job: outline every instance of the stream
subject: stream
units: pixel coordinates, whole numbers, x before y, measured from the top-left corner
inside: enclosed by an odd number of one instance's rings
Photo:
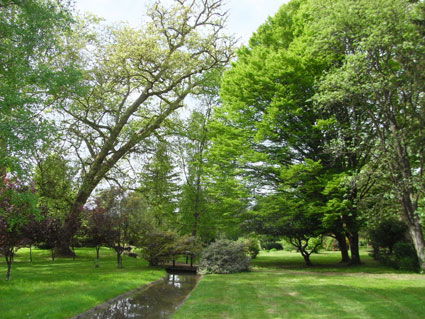
[[[179,273],[175,274],[169,274],[160,281],[144,289],[137,291],[130,295],[126,295],[122,297],[115,298],[113,301],[97,307],[74,318],[85,319],[122,319],[126,318],[161,319],[169,318],[178,308],[184,301],[187,295],[194,289],[201,276],[187,273]]]

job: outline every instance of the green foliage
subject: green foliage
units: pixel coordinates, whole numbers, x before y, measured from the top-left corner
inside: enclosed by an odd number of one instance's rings
[[[44,159],[40,160],[37,164],[33,179],[37,193],[39,197],[39,205],[43,210],[47,211],[49,215],[56,218],[62,222],[64,222],[65,216],[68,212],[72,203],[74,195],[73,185],[72,184],[73,174],[68,162],[58,154],[50,154]]]
[[[314,253],[319,253],[323,248],[323,238],[321,237],[310,238],[308,245],[306,249],[311,251]]]
[[[176,241],[174,243],[173,248],[172,250],[173,254],[180,254],[184,255],[187,254],[191,254],[195,256],[197,256],[201,253],[202,249],[202,245],[201,243],[196,237],[192,236],[184,235],[185,236],[178,237]]]
[[[425,271],[425,243],[416,210],[423,197],[422,165],[425,155],[422,145],[425,136],[422,124],[425,120],[423,109],[423,93],[425,89],[423,68],[425,64],[425,40],[423,36],[423,28],[424,14],[422,1],[393,0],[371,1],[337,1],[325,0],[320,2],[312,1],[306,2],[306,8],[311,12],[308,27],[310,31],[310,48],[314,54],[334,63],[317,83],[317,91],[313,99],[321,109],[337,115],[337,110],[350,110],[350,114],[357,114],[351,121],[351,131],[358,131],[350,141],[353,147],[361,148],[365,145],[370,145],[377,154],[373,159],[391,180],[391,189],[401,204],[401,211],[407,224],[421,264],[421,268]]]
[[[407,238],[407,227],[405,223],[395,218],[388,218],[383,220],[375,227],[369,230],[369,234],[374,251],[373,252],[373,256],[381,263],[392,267],[396,269],[406,269],[418,272],[419,266],[418,258],[415,252],[415,249],[411,242]]]
[[[389,266],[395,269],[400,269],[418,272],[419,268],[419,264],[417,255],[414,246],[409,242],[398,242],[394,244],[392,252],[385,250],[379,250],[375,257],[378,261],[384,265]]]
[[[130,175],[128,167],[134,168],[132,164],[133,160],[144,159],[151,153],[151,147],[156,138],[161,140],[166,126],[171,128],[174,124],[170,116],[183,106],[185,99],[203,83],[203,74],[216,67],[221,67],[228,63],[232,55],[233,38],[224,34],[225,16],[222,0],[217,1],[207,0],[202,2],[180,1],[154,1],[146,12],[147,18],[144,24],[134,29],[126,25],[102,26],[96,18],[80,19],[72,32],[66,40],[67,48],[63,58],[83,67],[84,85],[83,98],[81,92],[77,92],[63,103],[57,123],[60,127],[65,145],[71,145],[70,150],[78,165],[76,195],[69,211],[66,224],[67,232],[62,238],[61,246],[65,252],[78,226],[80,207],[84,206],[98,185],[106,178],[122,180]],[[161,223],[162,214],[172,217],[169,203],[156,202],[167,207],[150,207],[158,219],[157,224]],[[156,171],[157,165],[152,165],[150,172]],[[127,167],[122,162],[127,160],[131,163]],[[157,189],[153,188],[148,190],[158,194]],[[171,227],[174,223],[170,222],[165,228]]]
[[[151,266],[156,266],[163,262],[169,261],[173,256],[184,255],[189,255],[198,256],[202,249],[202,245],[195,237],[186,235],[184,236],[178,236],[176,232],[155,230],[156,231],[142,232],[136,245],[141,248],[143,258],[147,260]]]
[[[402,209],[423,268],[425,269],[425,244],[416,210],[423,195],[422,168],[425,156],[423,145],[425,119],[422,111],[424,84],[423,74],[425,45],[422,29],[424,18],[423,2],[418,1],[317,0],[293,1],[285,5],[254,34],[247,47],[242,47],[238,52],[238,57],[223,77],[220,94],[224,105],[214,111],[214,126],[222,135],[213,141],[212,147],[222,158],[220,164],[226,161],[235,167],[234,172],[258,194],[271,194],[269,199],[259,200],[249,227],[260,228],[262,223],[273,225],[268,231],[278,233],[277,225],[295,225],[295,227],[283,227],[289,231],[305,224],[310,230],[310,237],[319,235],[320,229],[332,232],[337,238],[349,238],[353,263],[360,263],[358,247],[359,232],[366,221],[364,213],[370,209],[376,181],[386,175],[390,175],[392,192],[404,203]],[[277,210],[286,220],[277,216]]]
[[[283,250],[283,247],[281,243],[275,242],[265,242],[261,245],[263,250],[269,250],[274,249],[276,251]]]
[[[173,232],[157,231],[150,231],[143,234],[140,240],[137,244],[141,249],[143,258],[147,260],[150,266],[155,266],[162,262],[169,260],[173,252],[177,238],[177,234]]]
[[[411,243],[407,242],[399,242],[394,245],[393,249],[395,261],[397,265],[397,269],[405,269],[414,271],[418,271],[420,269],[419,266],[418,258],[416,253],[415,248]]]
[[[204,75],[205,81],[200,88],[196,103],[198,104],[197,109],[192,112],[190,118],[186,120],[183,124],[182,130],[179,135],[179,141],[178,145],[180,157],[180,166],[184,174],[184,183],[182,187],[179,205],[179,222],[181,226],[180,232],[184,234],[190,234],[199,238],[205,242],[210,242],[216,238],[218,230],[218,223],[220,219],[217,213],[217,210],[208,205],[212,198],[207,184],[208,176],[208,167],[211,163],[208,162],[207,156],[210,144],[208,125],[210,121],[212,107],[218,103],[218,98],[217,91],[221,72],[217,69],[213,69]]]
[[[336,243],[337,243],[336,239],[333,238],[328,236],[325,236],[323,239],[323,246],[326,251],[333,251],[335,244]]]
[[[277,192],[269,195],[258,198],[257,203],[252,212],[245,222],[248,228],[262,234],[268,234],[284,238],[304,255],[308,264],[308,257],[315,248],[308,246],[311,238],[318,237],[327,231],[322,221],[323,215],[323,200],[321,192],[323,188],[322,183],[318,177],[322,169],[320,164],[307,159],[305,163],[292,165],[286,168],[282,168],[280,173],[282,180],[277,187]]]
[[[246,250],[244,244],[224,239],[219,239],[203,250],[200,260],[200,273],[208,273],[225,274],[248,271],[251,258],[247,256],[245,252]]]
[[[303,27],[303,21],[296,16],[300,10],[299,1],[291,1],[289,4],[282,6],[278,13],[266,22],[251,39],[249,47],[242,47],[238,52],[238,59],[224,75],[220,93],[224,105],[216,112],[217,122],[230,127],[224,129],[223,144],[234,145],[227,155],[234,158],[253,175],[258,178],[258,183],[272,185],[279,180],[279,171],[273,168],[301,161],[306,157],[316,160],[320,157],[322,146],[320,132],[315,125],[317,115],[309,99],[314,92],[312,88],[315,75],[320,68],[319,62],[314,60],[313,56],[302,55],[303,47],[302,39],[297,39],[297,35]]]
[[[248,237],[250,238],[242,238],[238,240],[238,242],[242,242],[245,246],[247,252],[251,258],[251,259],[255,259],[260,251],[260,243],[258,239],[253,237]]]
[[[194,234],[204,242],[211,242],[217,235],[219,219],[216,215],[216,211],[211,211],[208,203],[209,197],[206,189],[205,188],[205,184],[199,188],[194,185],[189,185],[186,183],[182,185],[179,201],[179,205],[178,222],[181,235],[182,234],[187,234],[194,235]]]
[[[369,230],[369,235],[373,246],[388,249],[392,254],[394,245],[397,243],[405,240],[407,235],[407,228],[406,224],[398,219],[394,218],[388,218],[379,222],[379,224],[373,228]]]
[[[218,238],[221,235],[236,239],[242,234],[241,225],[244,219],[248,204],[249,196],[246,185],[232,173],[231,173],[226,169],[220,171],[214,168],[208,174],[207,188],[209,196],[209,200],[207,203],[207,208],[212,214],[213,222],[216,230],[214,238]]]
[[[175,217],[177,185],[176,182],[177,178],[177,174],[174,169],[169,148],[171,146],[164,142],[159,142],[156,146],[155,153],[149,162],[144,166],[143,171],[140,175],[140,185],[136,191],[143,197],[146,204],[147,213],[151,216],[154,221],[155,228],[172,228],[175,223]]]
[[[2,221],[3,231],[0,233],[3,237],[5,233],[17,231],[19,232],[22,227],[27,224],[32,216],[37,216],[39,212],[37,208],[37,202],[38,198],[34,193],[33,189],[30,187],[17,180],[13,180],[2,177],[0,179],[0,217]]]
[[[220,95],[224,104],[215,110],[215,127],[222,135],[213,142],[212,150],[223,150],[220,155],[235,166],[234,172],[249,186],[252,194],[259,194],[252,201],[256,204],[250,213],[245,215],[243,226],[249,230],[259,233],[285,237],[301,251],[308,245],[309,238],[316,237],[329,230],[330,226],[323,222],[327,198],[323,191],[326,186],[328,174],[332,161],[325,147],[328,138],[318,124],[322,114],[315,106],[311,98],[315,95],[315,82],[326,66],[326,61],[309,54],[304,18],[305,8],[302,1],[292,1],[286,5],[282,6],[278,13],[261,26],[251,39],[248,47],[242,47],[238,52],[238,59],[223,76]]]
[[[62,39],[69,30],[72,20],[69,7],[66,1],[38,0],[26,1],[2,1],[0,15],[0,35],[1,41],[0,70],[0,172],[8,171],[29,174],[24,170],[30,167],[29,158],[41,139],[45,139],[51,130],[51,126],[43,115],[44,108],[53,106],[53,100],[60,95],[65,98],[66,92],[75,86],[80,74],[71,61],[61,61],[60,57],[63,52]]]

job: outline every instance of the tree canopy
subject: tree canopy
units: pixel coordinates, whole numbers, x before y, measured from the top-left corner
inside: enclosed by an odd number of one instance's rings
[[[60,61],[60,56],[63,52],[63,39],[70,29],[72,22],[72,17],[67,1],[46,1],[42,0],[10,1],[1,1],[0,8],[0,38],[1,42],[0,71],[0,173],[7,171],[21,174],[27,172],[30,167],[31,153],[42,139],[48,135],[50,125],[42,113],[44,109],[52,105],[53,99],[57,94],[66,94],[70,87],[74,87],[80,74],[71,61]]]
[[[424,249],[422,232],[418,211],[422,199],[423,179],[422,171],[423,143],[419,142],[423,133],[423,78],[424,40],[422,27],[423,15],[423,3],[419,1],[311,1],[294,0],[285,5],[252,36],[248,46],[239,49],[237,59],[223,77],[220,94],[224,104],[215,113],[217,125],[224,133],[213,148],[220,149],[233,145],[239,151],[226,153],[223,157],[236,162],[241,176],[260,189],[260,199],[277,192],[290,180],[285,173],[311,161],[319,163],[323,168],[311,177],[310,183],[315,183],[320,204],[312,210],[324,213],[321,226],[336,237],[349,237],[353,263],[359,263],[358,245],[359,231],[363,222],[361,203],[372,191],[378,177],[377,168],[388,170],[394,186],[389,190],[399,198],[403,217],[408,223],[411,236],[424,269]],[[300,176],[299,185],[293,185],[285,196],[296,197],[296,203],[302,203],[302,197],[296,196],[297,190],[305,194]],[[289,216],[297,210],[281,211],[281,217]],[[314,203],[314,196],[307,202]]]
[[[75,217],[96,187],[120,161],[125,160],[133,151],[144,152],[143,142],[149,139],[163,124],[172,113],[183,106],[184,99],[202,83],[202,73],[225,64],[230,60],[233,40],[222,32],[225,15],[222,9],[222,1],[175,1],[169,8],[156,1],[148,12],[149,20],[143,28],[133,29],[128,27],[110,28],[99,34],[96,28],[90,28],[84,20],[71,43],[78,43],[81,48],[75,59],[86,66],[85,74],[86,94],[66,100],[62,109],[63,119],[61,126],[67,132],[66,139],[79,158],[80,180],[76,196],[68,215],[70,219],[65,226],[68,230],[68,236],[64,236],[64,251],[70,238],[78,227],[75,223]]]
[[[222,237],[234,239],[262,235],[284,238],[302,254],[307,265],[311,265],[310,257],[325,235],[332,237],[339,243],[342,263],[360,264],[359,242],[361,236],[372,235],[374,243],[385,243],[390,252],[411,244],[392,241],[384,236],[386,229],[393,229],[400,241],[407,229],[421,268],[425,271],[424,210],[425,117],[424,112],[425,92],[425,3],[417,0],[292,0],[285,4],[254,33],[248,43],[235,51],[235,39],[225,33],[226,14],[223,0],[190,0],[154,1],[146,13],[147,21],[138,28],[123,24],[109,25],[96,16],[76,16],[69,1],[55,0],[0,1],[0,246],[9,260],[16,246],[41,242],[63,255],[72,254],[69,248],[75,240],[94,246],[106,245],[115,249],[119,268],[125,246],[131,243],[141,248],[152,265],[166,259],[169,254],[190,247],[194,249]]]

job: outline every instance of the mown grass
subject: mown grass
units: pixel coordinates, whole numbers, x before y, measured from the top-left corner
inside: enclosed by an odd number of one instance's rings
[[[362,254],[364,264],[356,267],[338,265],[339,254],[330,252],[312,256],[314,267],[305,267],[299,254],[286,252],[274,252],[272,253],[261,253],[254,262],[250,272],[228,275],[208,275],[204,277],[185,303],[172,318],[177,319],[204,318],[261,319],[266,318],[281,319],[285,318],[298,319],[328,319],[339,318],[343,319],[396,318],[423,319],[425,312],[425,276],[404,271],[398,271],[378,265],[366,253]]]
[[[33,262],[29,263],[29,249],[23,249],[19,250],[13,263],[10,282],[5,281],[6,266],[4,260],[0,260],[0,318],[4,319],[39,318],[69,318],[125,292],[163,277],[165,273],[162,269],[149,268],[144,260],[123,256],[123,269],[116,269],[116,255],[112,250],[105,248],[101,249],[99,267],[95,268],[95,250],[88,248],[76,249],[77,258],[75,260],[63,258],[56,258],[54,262],[50,260],[50,251],[33,250]]]
[[[340,252],[321,251],[320,253],[311,255],[312,267],[306,267],[303,259],[300,254],[294,251],[289,252],[287,251],[282,251],[266,252],[262,251],[258,258],[252,261],[251,268],[254,270],[264,268],[286,269],[290,270],[299,271],[330,272],[335,271],[337,272],[348,273],[364,272],[369,273],[412,273],[411,271],[403,270],[396,270],[390,267],[383,266],[369,256],[367,249],[361,249],[361,258],[362,264],[358,266],[348,266],[339,262],[341,258]]]

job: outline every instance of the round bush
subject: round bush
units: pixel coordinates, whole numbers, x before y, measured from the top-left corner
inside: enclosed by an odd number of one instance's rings
[[[251,258],[245,254],[246,249],[245,244],[223,239],[221,239],[213,243],[203,250],[200,260],[200,272],[205,274],[208,273],[224,274],[248,271]]]

